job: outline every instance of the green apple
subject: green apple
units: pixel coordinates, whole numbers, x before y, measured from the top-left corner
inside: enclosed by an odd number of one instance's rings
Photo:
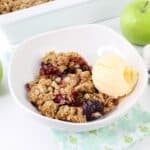
[[[0,82],[2,80],[3,72],[2,66],[0,61]]]
[[[121,28],[124,35],[128,40],[134,44],[141,45],[150,44],[150,0],[137,0],[128,4],[124,11],[123,12],[121,16]]]

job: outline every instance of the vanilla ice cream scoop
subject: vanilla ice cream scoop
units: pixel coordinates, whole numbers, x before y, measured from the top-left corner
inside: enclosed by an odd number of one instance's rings
[[[138,80],[138,71],[132,67],[128,65],[128,64],[123,58],[116,54],[106,54],[101,56],[93,67],[92,74],[92,78],[95,86],[99,91],[115,98],[116,98],[127,95],[131,92],[132,92],[136,85]]]

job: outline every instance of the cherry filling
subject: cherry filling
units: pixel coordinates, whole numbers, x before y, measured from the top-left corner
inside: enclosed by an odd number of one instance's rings
[[[58,94],[58,96],[57,94],[54,100],[54,102],[58,103],[58,104],[62,105],[66,104],[66,96],[62,94]]]
[[[40,71],[40,75],[60,75],[60,72],[58,68],[54,66],[50,63],[46,64],[42,62],[41,65]]]
[[[30,87],[29,83],[26,83],[25,86],[26,90],[29,91],[30,91],[31,88]]]
[[[77,92],[73,92],[71,98],[72,96],[72,100],[70,102],[65,95],[61,94],[56,95],[54,99],[54,102],[58,103],[60,105],[65,105],[66,104],[70,106],[77,106],[75,107],[80,106],[82,106],[83,103],[79,97],[79,94],[81,94]]]
[[[98,113],[96,112],[103,113],[104,107],[103,103],[99,102],[101,101],[95,100],[87,100],[89,101],[84,101],[82,106],[85,116],[86,114],[87,121],[91,121],[95,119],[98,119],[92,115],[94,114],[92,113]]]
[[[102,103],[98,100],[90,100],[86,101],[81,98],[83,97],[80,97],[82,93],[76,91],[72,93],[72,101],[70,102],[67,100],[65,95],[61,94],[56,95],[55,99],[53,100],[60,105],[66,105],[66,104],[73,107],[82,107],[83,111],[86,116],[87,121],[91,121],[96,119],[100,117],[104,110],[104,106],[103,103]],[[94,114],[97,113],[96,115]]]
[[[79,64],[82,71],[90,71],[91,73],[91,68],[87,63],[82,57],[74,57],[70,58],[71,63],[72,62],[76,62],[74,63]]]
[[[66,71],[65,69],[63,73],[66,74],[70,74],[68,73],[75,74],[76,73],[76,69],[74,68],[67,68]]]
[[[55,75],[61,77],[63,79],[66,75],[70,73],[72,74],[76,73],[76,69],[78,68],[69,68],[69,67],[65,70],[62,72],[59,70],[59,68],[50,63],[47,63],[47,64],[43,62],[42,61],[40,71],[40,75],[47,75],[47,76],[51,75]],[[83,71],[90,71],[91,73],[91,68],[83,58],[79,57],[71,57],[69,61],[79,65],[80,66],[79,68]]]
[[[114,105],[118,106],[117,105],[119,104],[119,100],[118,99],[114,99],[113,101]]]
[[[83,99],[84,95],[84,93],[77,91],[73,91],[71,96],[71,100],[68,100],[65,94],[57,94],[54,99],[54,102],[59,104],[60,105],[68,105],[74,107],[82,107],[84,114],[86,115],[87,121],[90,121],[95,119],[101,116],[101,114],[103,114],[104,107],[103,103],[102,103],[98,100],[85,100]],[[46,63],[42,62],[41,65],[40,71],[40,75],[50,76],[52,75],[61,77],[62,81],[64,77],[65,77],[69,74],[75,74],[77,69],[75,66],[71,68],[70,67],[68,63],[68,68],[61,72],[57,66],[55,66],[51,63]],[[90,71],[91,74],[91,69],[92,69],[82,57],[71,57],[69,61],[70,62],[74,62],[75,65],[79,65],[79,67],[77,67],[83,71]],[[26,84],[27,91],[28,90],[30,90],[30,88],[28,84]],[[98,93],[98,90],[95,88],[96,93]],[[115,102],[117,106],[118,101],[116,100]]]
[[[60,72],[60,70],[56,67],[51,64],[52,63],[44,64],[42,61],[40,71],[40,75],[49,75],[47,76],[51,75],[55,75],[61,77],[63,79],[67,74],[72,73],[72,74],[76,73],[76,69],[74,68],[68,68],[62,72]]]
[[[74,106],[82,106],[83,103],[82,98],[83,97],[82,93],[77,91],[73,91],[72,94],[72,103],[69,105]]]

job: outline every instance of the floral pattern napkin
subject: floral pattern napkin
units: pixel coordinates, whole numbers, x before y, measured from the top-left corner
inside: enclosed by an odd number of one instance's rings
[[[62,150],[121,150],[125,149],[139,141],[143,139],[143,137],[150,135],[150,112],[148,112],[144,111],[140,104],[138,104],[133,108],[123,117],[110,125],[106,127],[100,128],[100,129],[82,133],[67,133],[60,131],[51,130],[52,133],[58,143],[61,143]]]

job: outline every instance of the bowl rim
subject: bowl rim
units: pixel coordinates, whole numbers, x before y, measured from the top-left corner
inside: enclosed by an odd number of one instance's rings
[[[9,64],[8,75],[8,83],[11,94],[18,105],[27,112],[40,119],[48,121],[52,123],[59,124],[70,127],[70,126],[75,127],[87,127],[91,126],[91,128],[98,128],[102,127],[107,125],[113,121],[117,120],[125,114],[126,114],[129,109],[136,103],[138,99],[142,94],[146,86],[148,78],[147,71],[146,67],[143,61],[138,53],[135,49],[124,37],[117,33],[109,27],[103,25],[97,24],[87,24],[83,25],[77,25],[69,27],[61,28],[63,29],[58,29],[51,31],[39,34],[35,36],[29,38],[20,43],[16,48],[17,49],[13,54],[13,55]],[[135,52],[136,56],[137,57],[141,60],[142,64],[141,63],[144,72],[143,75],[144,73],[143,81],[141,89],[138,94],[139,95],[134,96],[134,97],[136,100],[131,103],[128,107],[119,113],[106,117],[101,120],[95,120],[90,122],[80,123],[76,123],[64,121],[47,117],[37,113],[29,109],[20,102],[15,94],[15,92],[12,87],[11,84],[11,68],[13,63],[13,59],[14,59],[17,52],[18,51],[22,49],[18,49],[23,46],[29,42],[35,39],[37,39],[43,36],[59,32],[64,31],[81,28],[85,28],[86,27],[94,27],[98,28],[100,27],[104,28],[108,30],[119,37],[121,40],[129,44],[127,45],[133,48],[131,49]],[[99,126],[99,127],[96,126],[100,125]],[[93,129],[89,129],[91,130]]]

